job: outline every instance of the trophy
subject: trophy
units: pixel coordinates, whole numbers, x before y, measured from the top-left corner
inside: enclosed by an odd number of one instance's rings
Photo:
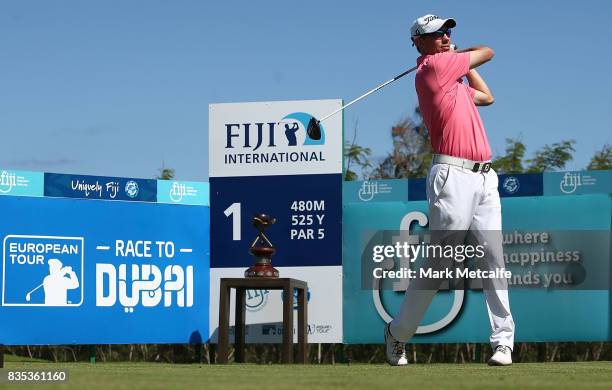
[[[268,227],[276,222],[275,218],[265,214],[256,214],[252,220],[252,225],[257,229],[258,234],[250,247],[250,252],[255,258],[255,263],[245,271],[245,277],[279,278],[279,271],[273,267],[271,263],[271,257],[277,252],[273,245],[264,232]]]

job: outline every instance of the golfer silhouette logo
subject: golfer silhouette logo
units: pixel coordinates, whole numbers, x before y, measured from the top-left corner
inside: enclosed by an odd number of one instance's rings
[[[297,144],[297,138],[295,134],[299,128],[299,126],[297,122],[293,122],[291,127],[289,127],[289,124],[285,124],[285,134],[288,141],[288,146],[296,146]]]
[[[64,267],[61,261],[57,259],[51,259],[48,261],[49,269],[49,275],[45,277],[41,285],[43,287],[45,296],[45,306],[65,306],[69,304],[67,297],[68,290],[79,288],[79,281],[75,273],[70,266]],[[29,295],[25,299],[29,301]]]

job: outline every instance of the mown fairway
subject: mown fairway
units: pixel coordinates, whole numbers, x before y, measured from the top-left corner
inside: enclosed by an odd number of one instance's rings
[[[66,369],[70,372],[68,385],[45,385],[44,389],[57,388],[68,388],[92,390],[99,389],[130,389],[211,388],[234,389],[374,389],[378,388],[393,389],[426,389],[430,388],[499,389],[547,388],[551,389],[570,388],[612,388],[612,362],[560,363],[532,363],[516,364],[511,367],[491,367],[481,364],[450,364],[412,365],[405,367],[392,367],[385,365],[352,364],[293,366],[271,365],[243,365],[233,364],[225,366],[142,363],[57,363],[22,361],[18,358],[7,356],[4,369],[24,370],[29,369],[45,370]],[[40,384],[20,385],[20,389],[40,389]]]

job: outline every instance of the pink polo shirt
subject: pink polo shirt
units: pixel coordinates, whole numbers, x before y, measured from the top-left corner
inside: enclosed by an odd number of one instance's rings
[[[491,151],[480,115],[473,101],[475,90],[468,85],[463,83],[462,78],[469,72],[469,53],[444,52],[432,55],[420,56],[417,60],[418,67],[415,82],[420,108],[424,122],[429,131],[434,153],[448,155],[476,161],[485,161],[491,159]]]

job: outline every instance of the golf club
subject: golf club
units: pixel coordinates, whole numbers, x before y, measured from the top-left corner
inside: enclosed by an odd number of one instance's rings
[[[318,120],[313,117],[310,120],[308,124],[307,133],[310,138],[314,140],[319,140],[321,137],[321,132],[320,123],[332,116],[341,111],[360,100],[384,87],[389,84],[395,81],[417,69],[417,66],[409,69],[389,80],[371,90],[367,92],[331,113],[319,120]]]
[[[41,284],[34,288],[34,289],[27,293],[25,298],[27,302],[29,302],[31,297],[30,298],[31,293],[35,292],[37,290],[41,287],[42,287],[44,283],[41,283]]]

